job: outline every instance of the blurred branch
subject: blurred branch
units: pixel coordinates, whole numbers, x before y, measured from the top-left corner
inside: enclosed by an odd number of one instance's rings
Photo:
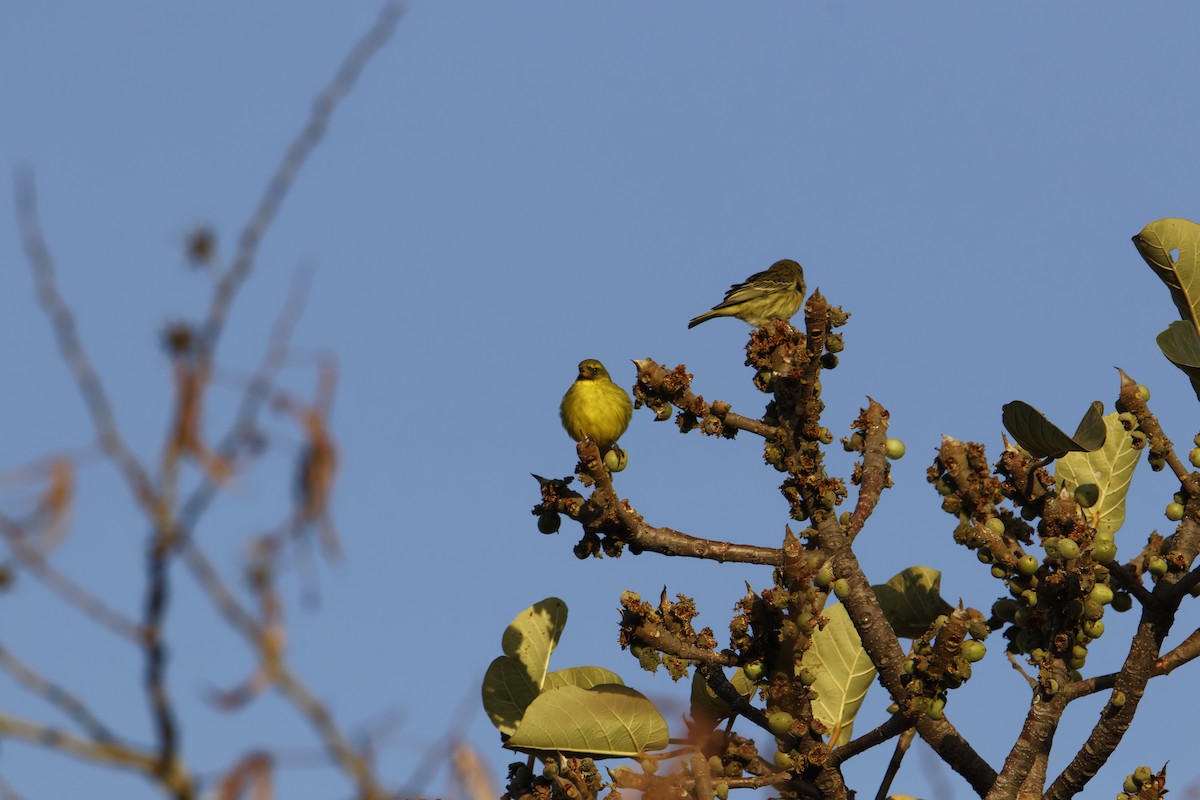
[[[7,672],[17,682],[63,712],[94,740],[101,742],[115,742],[117,738],[80,700],[24,663],[0,644],[0,668]]]
[[[301,168],[323,136],[336,107],[349,94],[362,70],[390,38],[403,10],[400,2],[389,2],[384,5],[375,21],[346,57],[331,81],[316,99],[305,125],[287,149],[282,160],[271,177],[257,207],[242,232],[231,264],[218,281],[201,336],[201,362],[210,362],[236,293],[251,272],[261,240],[274,219]]]
[[[122,613],[112,608],[53,567],[38,550],[25,542],[25,534],[20,525],[0,514],[0,534],[4,537],[14,556],[20,564],[41,581],[53,592],[104,628],[139,645],[142,639],[140,626]]]
[[[121,437],[112,407],[98,375],[83,346],[73,314],[58,289],[54,263],[43,235],[38,211],[36,188],[32,172],[22,170],[17,173],[15,183],[15,200],[22,243],[34,276],[37,297],[53,328],[63,357],[81,393],[93,423],[101,448],[122,474],[140,506],[147,512],[154,512],[156,497],[151,481],[144,468]]]
[[[61,731],[52,727],[35,724],[0,712],[0,737],[9,737],[63,752],[100,765],[106,765],[129,769],[148,775],[158,776],[165,786],[178,794],[185,787],[190,786],[190,779],[180,765],[175,764],[169,773],[161,774],[158,769],[158,759],[156,755],[126,745],[109,742],[94,742]]]

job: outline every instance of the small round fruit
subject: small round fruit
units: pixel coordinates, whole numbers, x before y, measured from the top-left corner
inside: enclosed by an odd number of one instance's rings
[[[1189,450],[1189,461],[1192,465],[1194,467],[1200,468],[1200,446]]]
[[[963,640],[962,647],[962,655],[967,661],[972,663],[980,661],[986,653],[986,646],[981,642],[971,639]]]
[[[794,761],[792,757],[788,752],[780,750],[775,753],[774,760],[775,765],[782,769],[789,770],[794,766]]]
[[[1091,555],[1094,560],[1100,563],[1106,563],[1112,561],[1116,555],[1116,547],[1114,543],[1110,541],[1104,542],[1099,541],[1094,543],[1091,549]]]
[[[985,526],[988,531],[996,535],[1003,535],[1005,532],[1005,526],[1003,521],[997,517],[989,517],[985,523]]]
[[[756,660],[746,665],[743,669],[743,671],[747,678],[752,681],[758,681],[765,675],[766,671],[765,664],[760,660]]]
[[[555,761],[552,760],[545,763],[543,770],[543,777],[549,780],[559,775],[560,769],[559,764]]]
[[[1060,557],[1067,560],[1072,560],[1078,557],[1080,552],[1079,545],[1074,541],[1068,538],[1063,538],[1059,540],[1058,549]]]
[[[1153,772],[1150,767],[1143,765],[1136,768],[1132,775],[1133,779],[1140,784],[1143,784],[1150,780],[1153,776]]]
[[[1126,702],[1126,697],[1124,693],[1120,691],[1114,691],[1110,698],[1110,705],[1114,708],[1122,708]]]
[[[848,582],[844,579],[837,579],[833,584],[833,591],[835,596],[839,599],[844,599],[850,592],[850,588]]]
[[[604,457],[604,462],[607,468],[612,472],[619,472],[624,470],[628,463],[628,456],[626,452],[619,448],[615,448],[608,451]]]
[[[934,698],[930,703],[926,713],[931,719],[940,721],[945,719],[944,711],[945,701],[943,698]]]
[[[1105,584],[1096,584],[1089,594],[1088,599],[1096,602],[1102,605],[1106,605],[1112,602],[1114,598],[1114,594],[1111,588]]]
[[[1123,790],[1131,795],[1136,794],[1141,786],[1134,780],[1132,775],[1128,775],[1123,784]]]
[[[893,460],[897,460],[903,457],[906,451],[906,447],[902,440],[895,438],[888,438],[885,442],[885,449],[887,457]]]
[[[539,531],[543,534],[554,534],[560,529],[561,523],[561,517],[557,512],[550,511],[542,513],[538,516],[537,525]]]
[[[1003,579],[1008,577],[1008,572],[1005,567],[998,565],[992,565],[991,572],[992,576],[998,579]]]
[[[1147,565],[1148,570],[1153,577],[1161,577],[1168,571],[1168,564],[1166,560],[1160,556],[1155,556],[1150,559]]]
[[[720,782],[714,785],[714,796],[719,800],[728,800],[729,794],[729,785],[725,782]]]
[[[827,370],[832,370],[836,368],[838,364],[838,357],[832,353],[826,353],[821,356],[820,361],[823,368]]]
[[[992,607],[992,614],[1002,621],[1011,622],[1018,607],[1014,600],[1007,598],[1001,598],[994,603]]]
[[[1081,629],[1092,639],[1098,639],[1103,635],[1105,627],[1102,620],[1097,619],[1084,622]]]
[[[657,759],[649,758],[642,759],[640,764],[644,772],[647,774],[653,775],[658,771],[659,763]]]
[[[1079,485],[1075,490],[1073,494],[1076,503],[1082,508],[1091,508],[1098,502],[1100,493],[1099,487],[1093,483]]]
[[[864,440],[861,433],[856,432],[847,439],[843,440],[843,447],[846,452],[862,452]]]
[[[1173,521],[1181,521],[1185,512],[1185,508],[1181,503],[1172,502],[1166,506],[1165,513],[1168,520]]]
[[[1149,402],[1151,395],[1150,389],[1145,385],[1140,384],[1136,387],[1139,398],[1144,402]]]
[[[794,722],[794,718],[790,713],[783,711],[775,711],[768,715],[767,721],[769,730],[776,736],[783,736],[788,735]]]
[[[801,668],[797,675],[797,676],[803,686],[810,686],[814,684],[816,680],[816,674],[806,668]]]
[[[1039,565],[1036,557],[1032,555],[1026,554],[1018,559],[1016,563],[1017,570],[1021,575],[1030,576],[1036,573]]]
[[[815,586],[822,590],[826,590],[834,580],[833,570],[829,567],[824,565],[817,573],[814,579]]]
[[[1115,593],[1111,605],[1114,610],[1121,613],[1129,611],[1132,607],[1133,602],[1131,594],[1122,592]]]

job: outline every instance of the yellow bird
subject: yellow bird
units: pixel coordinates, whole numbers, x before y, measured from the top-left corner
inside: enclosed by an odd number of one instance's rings
[[[754,274],[741,283],[735,284],[726,292],[724,300],[709,311],[694,318],[688,324],[689,329],[703,322],[717,317],[728,316],[736,317],[755,327],[761,327],[773,320],[790,320],[802,307],[806,290],[802,266],[789,258],[775,262],[768,270]]]
[[[587,359],[578,364],[578,376],[564,396],[560,408],[562,424],[570,436],[578,442],[587,437],[596,443],[602,454],[613,448],[629,424],[632,414],[632,401],[627,392],[612,381],[606,369],[599,360]]]

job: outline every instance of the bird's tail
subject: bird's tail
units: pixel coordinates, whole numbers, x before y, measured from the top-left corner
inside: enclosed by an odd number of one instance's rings
[[[714,310],[697,316],[691,320],[689,322],[687,327],[690,329],[704,322],[725,315]]]

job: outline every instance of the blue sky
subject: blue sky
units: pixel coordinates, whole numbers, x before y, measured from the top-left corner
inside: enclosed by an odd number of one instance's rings
[[[461,720],[512,616],[552,594],[568,602],[572,616],[555,664],[609,666],[679,717],[686,689],[643,673],[616,646],[616,601],[622,589],[693,594],[720,640],[745,581],[767,587],[767,571],[641,556],[579,563],[571,554],[576,529],[543,538],[528,513],[538,495],[529,473],[568,475],[575,455],[556,408],[581,358],[601,358],[622,385],[633,384],[632,357],[688,364],[698,391],[756,415],[764,404],[742,363],[747,327],[731,319],[685,328],[732,283],[784,256],[804,264],[809,284],[852,313],[840,367],[825,378],[826,424],[841,437],[868,394],[883,403],[909,452],[857,547],[868,574],[881,581],[915,562],[944,569],[943,595],[986,610],[1001,590],[971,554],[951,546],[952,523],[923,477],[942,434],[983,442],[998,455],[1001,404],[1021,397],[1070,428],[1093,398],[1113,403],[1118,365],[1149,386],[1168,433],[1184,446],[1198,427],[1189,383],[1159,355],[1153,338],[1176,313],[1128,238],[1160,216],[1197,217],[1195,6],[1182,3],[924,4],[411,2],[390,44],[368,68],[288,198],[229,322],[207,429],[220,432],[296,272],[314,267],[313,291],[294,340],[301,351],[337,353],[341,375],[333,423],[343,463],[333,512],[347,552],[344,565],[322,570],[320,610],[289,613],[289,658],[349,729],[394,708],[403,720],[379,754],[380,773],[399,788],[448,728],[481,750],[498,780],[508,759],[482,712]],[[89,443],[92,431],[38,309],[17,235],[10,176],[19,165],[36,170],[44,225],[67,296],[132,447],[148,462],[158,458],[171,377],[156,337],[167,321],[197,316],[208,302],[208,278],[185,269],[181,242],[196,223],[214,224],[225,257],[316,93],[378,10],[375,2],[327,4],[9,4],[0,17],[0,339],[2,463],[13,466]],[[752,436],[731,442],[685,437],[639,411],[623,441],[632,459],[616,485],[650,521],[700,535],[759,544],[779,542],[788,510]],[[250,745],[312,748],[311,733],[272,695],[231,717],[204,704],[204,690],[237,682],[254,662],[179,569],[168,631],[174,644],[171,679],[192,767],[212,776]],[[97,712],[135,740],[150,738],[137,656],[26,579],[0,601],[0,642],[93,703]],[[108,465],[82,464],[72,532],[55,564],[134,615],[140,610],[143,527]],[[281,518],[299,437],[286,418],[272,417],[270,454],[223,495],[198,535],[218,565],[234,578],[243,541]],[[1154,683],[1121,751],[1088,790],[1111,795],[1134,766],[1171,760],[1171,788],[1197,783],[1190,719],[1200,707],[1185,674]],[[1027,688],[995,647],[947,710],[975,746],[997,767],[1018,731]],[[24,797],[153,796],[141,781],[5,742],[0,773]],[[1119,547],[1132,554],[1174,492],[1167,475],[1139,473]],[[893,789],[926,798],[967,796],[967,786],[915,748]],[[348,787],[333,770],[290,765],[277,778],[281,798],[344,798]],[[1096,718],[1100,701],[1073,706],[1058,734],[1051,774],[1064,765]],[[1087,671],[1115,669],[1135,620],[1112,615]],[[873,793],[891,749],[882,748],[846,767],[851,785]],[[3,710],[61,724],[54,712],[0,680]],[[298,363],[283,378],[293,392],[311,393],[313,369]],[[15,514],[29,499],[8,479],[0,506]],[[886,701],[877,687],[867,699],[867,720],[881,720]],[[1184,608],[1171,642],[1196,628],[1195,608]],[[443,771],[422,792],[456,797]]]

